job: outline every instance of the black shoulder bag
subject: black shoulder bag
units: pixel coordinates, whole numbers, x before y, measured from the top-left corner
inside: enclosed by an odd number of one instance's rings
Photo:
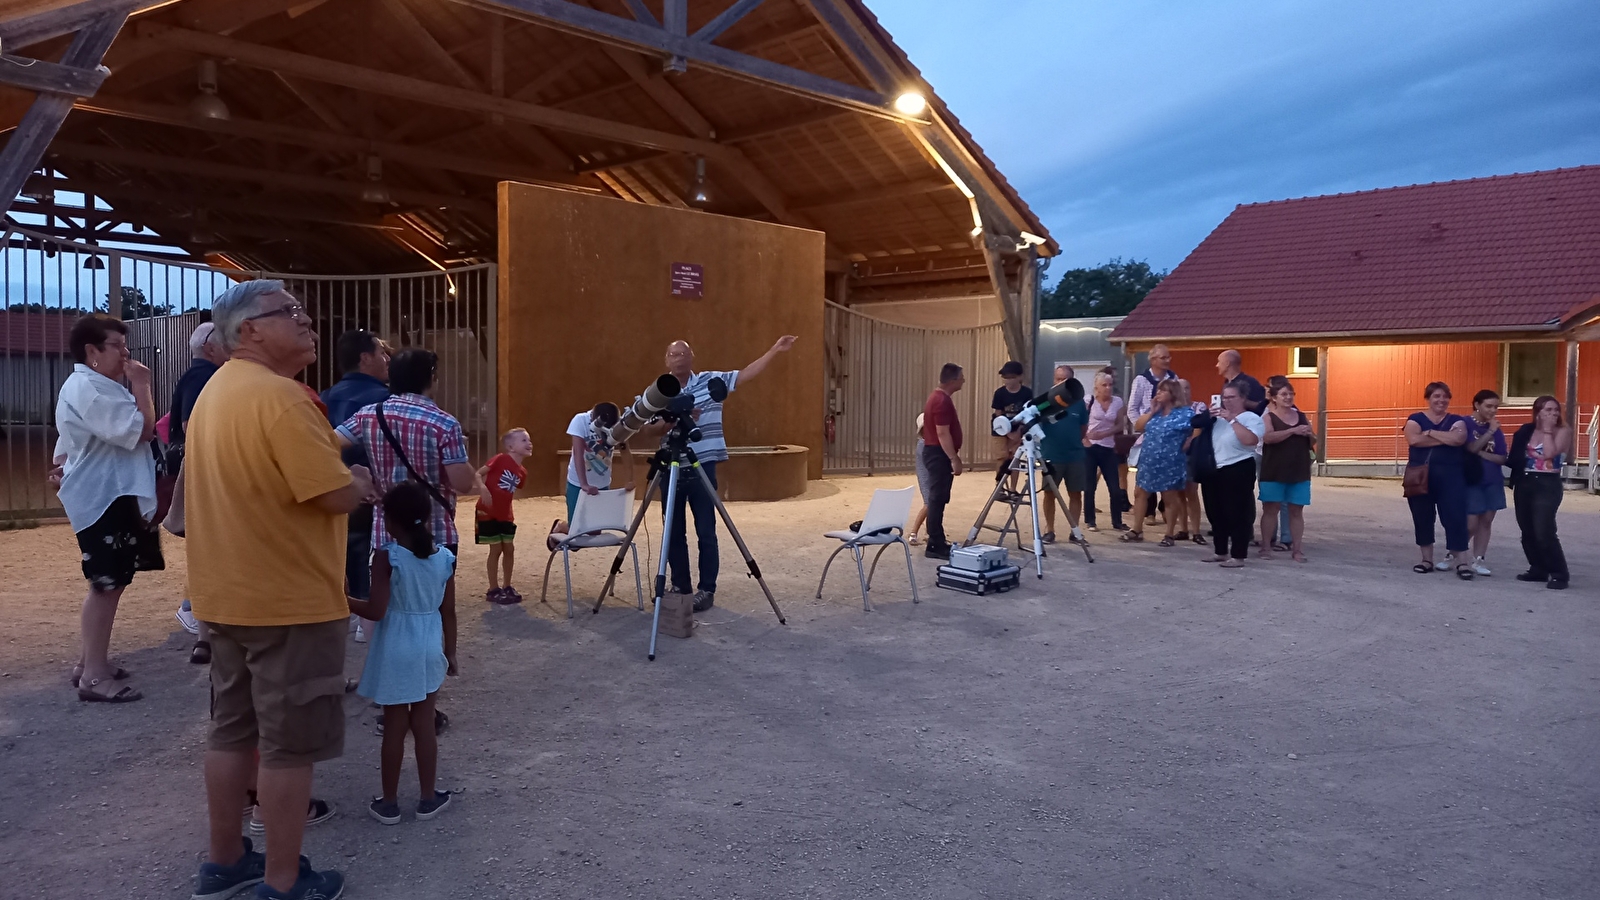
[[[444,498],[439,490],[429,481],[421,476],[410,462],[397,439],[392,432],[385,418],[381,401],[375,407],[377,421],[386,440],[406,470],[411,480],[421,484],[435,502],[447,512],[451,511],[451,506]]]

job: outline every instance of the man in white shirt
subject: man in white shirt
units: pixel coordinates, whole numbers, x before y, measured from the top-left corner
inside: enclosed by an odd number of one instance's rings
[[[785,334],[765,354],[740,370],[694,372],[694,353],[686,341],[675,341],[666,349],[666,368],[680,383],[683,393],[694,396],[695,423],[702,433],[702,439],[689,445],[715,488],[717,464],[729,458],[722,423],[722,403],[711,398],[710,387],[712,380],[721,379],[730,394],[741,384],[760,375],[778,354],[789,351],[797,337]],[[685,515],[685,504],[692,512],[698,543],[698,589],[695,593],[694,612],[704,612],[713,606],[719,567],[715,506],[700,479],[692,476],[680,479],[668,555],[673,592],[691,594]]]

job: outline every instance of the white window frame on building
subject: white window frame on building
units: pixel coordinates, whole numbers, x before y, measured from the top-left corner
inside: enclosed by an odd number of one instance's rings
[[[1315,376],[1319,374],[1317,362],[1319,349],[1315,346],[1306,346],[1304,347],[1291,347],[1289,352],[1288,369],[1289,376]],[[1304,365],[1304,359],[1308,354],[1311,361],[1309,366]]]
[[[1499,384],[1503,404],[1507,406],[1530,406],[1538,396],[1545,394],[1556,396],[1562,362],[1562,343],[1557,341],[1502,342],[1500,349],[1500,373]],[[1542,360],[1528,358],[1530,348],[1535,348],[1533,352],[1549,354],[1548,377],[1548,388],[1530,393],[1525,389],[1530,385],[1522,378],[1526,373],[1522,368],[1531,365],[1538,365]]]

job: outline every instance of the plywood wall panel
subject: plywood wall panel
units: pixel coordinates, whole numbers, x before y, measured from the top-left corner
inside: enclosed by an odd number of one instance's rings
[[[820,232],[667,207],[658,207],[507,182],[500,187],[499,416],[501,431],[517,425],[529,429],[536,451],[528,463],[530,493],[551,494],[563,489],[555,454],[571,444],[563,433],[571,417],[602,400],[625,403],[663,371],[667,343],[685,339],[695,348],[698,369],[738,369],[763,355],[781,334],[799,335],[795,349],[780,356],[762,376],[734,393],[724,409],[727,438],[731,446],[794,444],[810,448],[810,477],[822,477],[824,236]],[[680,262],[704,266],[704,298],[688,299],[670,296],[669,267]]]

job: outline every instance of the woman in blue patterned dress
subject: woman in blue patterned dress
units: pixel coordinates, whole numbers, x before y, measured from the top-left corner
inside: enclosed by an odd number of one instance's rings
[[[1175,379],[1164,379],[1153,391],[1151,409],[1135,421],[1133,429],[1144,434],[1136,475],[1134,509],[1144,509],[1145,498],[1159,493],[1170,511],[1181,509],[1181,494],[1187,483],[1185,441],[1190,435],[1193,412],[1184,401],[1186,395]],[[1134,516],[1133,529],[1122,536],[1122,541],[1143,542],[1144,519]],[[1169,513],[1166,519],[1166,533],[1160,544],[1165,547],[1173,546],[1173,533],[1179,517]]]

